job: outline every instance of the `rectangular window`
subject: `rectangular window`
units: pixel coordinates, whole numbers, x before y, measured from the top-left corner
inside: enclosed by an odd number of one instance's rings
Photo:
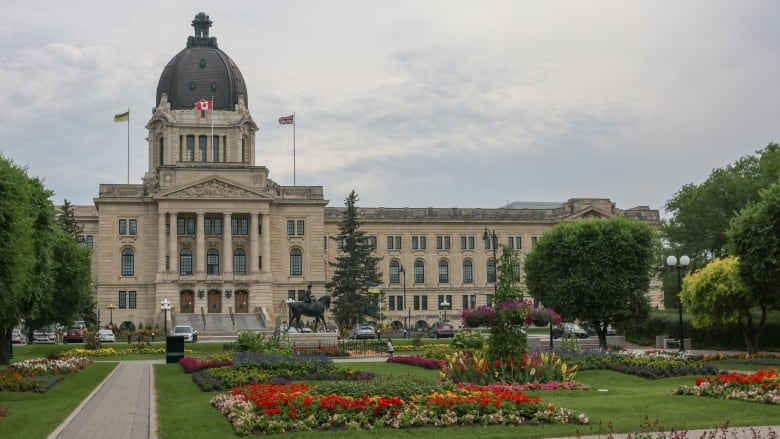
[[[444,239],[444,248],[447,250],[451,249],[451,237],[449,236],[445,236]]]
[[[537,239],[539,237],[533,236],[531,238],[531,247],[534,247],[536,245]]]
[[[121,309],[126,309],[127,305],[126,304],[126,291],[119,291],[118,294],[118,308]]]
[[[419,311],[420,309],[420,296],[415,295],[414,297],[413,295],[413,308],[415,311]]]
[[[126,235],[127,233],[127,220],[125,219],[119,219],[119,235]]]
[[[170,256],[166,255],[165,258],[165,265],[166,271],[169,271],[170,269]]]
[[[412,236],[411,241],[411,246],[413,250],[417,250],[418,248],[418,237],[416,236]]]
[[[212,233],[212,219],[208,217],[204,218],[204,234],[207,235],[211,235]]]
[[[510,248],[514,248],[514,237],[512,236],[510,236],[508,237],[507,246]]]
[[[470,308],[470,304],[469,295],[462,295],[462,309],[468,309]]]
[[[194,148],[195,140],[193,135],[188,135],[186,139],[186,150],[185,161],[194,161]]]
[[[425,250],[427,247],[427,240],[425,236],[420,236],[420,248],[421,250]]]
[[[287,235],[289,236],[293,236],[295,232],[295,221],[293,220],[288,220],[287,223]]]
[[[343,248],[344,244],[344,242],[343,238],[337,238],[337,248],[339,249]]]
[[[93,248],[93,235],[86,235],[85,242],[86,246],[89,248]]]
[[[462,250],[467,249],[467,237],[463,236],[461,236],[460,239],[460,249]]]
[[[135,219],[130,219],[129,222],[129,235],[136,235],[137,233],[137,220]]]
[[[492,294],[488,294],[487,296],[486,294],[486,303],[488,307],[492,307],[493,305],[493,296]]]
[[[212,162],[219,162],[219,137],[217,136],[213,136],[212,141]]]
[[[472,250],[475,248],[475,238],[472,236],[471,236],[467,239],[469,239],[469,246],[468,248]]]
[[[218,217],[219,218],[214,218],[214,234],[217,235],[222,235],[223,233],[223,229],[222,225],[223,223],[223,219]]]
[[[243,217],[239,219],[239,223],[240,227],[239,230],[239,234],[243,236],[247,236],[248,235],[249,225],[249,218],[245,217]]]
[[[396,296],[396,305],[398,310],[403,310],[405,305],[404,304],[403,300],[403,296]]]
[[[518,249],[522,249],[522,238],[521,236],[517,236],[515,239],[515,248]]]
[[[137,308],[136,295],[136,291],[129,291],[128,298],[128,308],[131,309],[135,309]]]
[[[441,236],[437,236],[436,239],[436,247],[439,251],[440,250],[443,248],[443,237]]]
[[[195,235],[196,233],[196,218],[194,217],[191,217],[187,218],[187,234],[190,235]]]
[[[288,290],[288,299],[297,300],[296,293],[296,291],[294,290]]]
[[[180,235],[184,235],[185,233],[185,218],[177,218],[177,234]]]
[[[232,217],[231,220],[231,235],[238,235],[238,219],[234,217]]]
[[[402,237],[400,236],[396,236],[395,239],[395,247],[398,251],[399,250],[402,248],[401,241]]]
[[[427,311],[429,309],[428,306],[428,296],[422,296],[422,301],[421,308],[423,311]]]
[[[299,236],[303,236],[304,235],[305,227],[305,221],[303,220],[298,220],[297,223],[297,233]]]
[[[167,223],[165,225],[165,235],[168,236],[170,235],[170,225],[171,224]]]
[[[392,236],[388,236],[387,239],[387,247],[390,251],[391,250],[394,248],[394,237]]]
[[[327,250],[328,237],[326,235],[323,240],[323,249]]]
[[[395,311],[395,296],[388,296],[388,310],[391,311]]]
[[[198,161],[205,162],[206,160],[207,138],[208,137],[204,135],[200,135],[198,141],[199,139],[198,157]]]

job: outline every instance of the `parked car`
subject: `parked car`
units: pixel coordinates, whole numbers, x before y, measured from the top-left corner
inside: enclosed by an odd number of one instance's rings
[[[55,343],[56,339],[54,332],[50,332],[39,330],[33,332],[33,343]]]
[[[589,336],[596,336],[597,334],[596,330],[593,326],[589,326],[585,328],[585,329]],[[612,336],[616,335],[616,331],[614,329],[611,325],[608,325],[605,336],[606,335],[608,336]]]
[[[112,330],[108,329],[101,329],[97,331],[97,337],[100,342],[110,342],[114,343],[115,341],[115,336]]]
[[[16,328],[15,327],[12,331],[12,343],[17,344],[23,344],[26,342],[26,338],[22,333],[20,329]]]
[[[78,327],[74,327],[72,328],[68,328],[63,338],[65,343],[80,343],[84,341],[83,332],[82,328]]]
[[[557,326],[552,329],[553,338],[560,338],[564,334],[571,335],[575,337],[584,339],[589,337],[588,333],[583,328],[578,325],[574,323],[564,323],[560,326]]]
[[[349,339],[357,340],[358,339],[375,339],[377,334],[375,329],[373,326],[362,324],[358,324],[353,326],[349,333]]]
[[[175,336],[184,336],[184,342],[197,342],[197,331],[192,326],[184,325],[174,326],[172,333]]]
[[[441,321],[435,323],[428,331],[428,336],[435,339],[442,338],[447,338],[454,337],[455,330],[453,325],[448,321]]]

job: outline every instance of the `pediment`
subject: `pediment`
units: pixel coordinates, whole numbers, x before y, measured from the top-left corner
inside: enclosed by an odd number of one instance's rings
[[[217,177],[211,177],[187,186],[173,189],[165,193],[158,194],[157,198],[174,199],[271,199],[268,195],[257,192]]]
[[[565,221],[572,221],[586,219],[606,219],[615,216],[610,213],[596,207],[590,206],[564,218]]]

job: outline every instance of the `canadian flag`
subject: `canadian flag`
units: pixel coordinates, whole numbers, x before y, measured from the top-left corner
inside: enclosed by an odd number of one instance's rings
[[[208,110],[213,109],[213,104],[211,100],[203,100],[196,102],[196,108],[199,110]]]

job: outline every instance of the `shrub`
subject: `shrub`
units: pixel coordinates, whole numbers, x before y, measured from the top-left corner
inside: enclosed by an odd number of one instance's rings
[[[485,344],[485,339],[479,331],[473,330],[456,331],[452,344],[454,347],[462,349],[482,349]]]

